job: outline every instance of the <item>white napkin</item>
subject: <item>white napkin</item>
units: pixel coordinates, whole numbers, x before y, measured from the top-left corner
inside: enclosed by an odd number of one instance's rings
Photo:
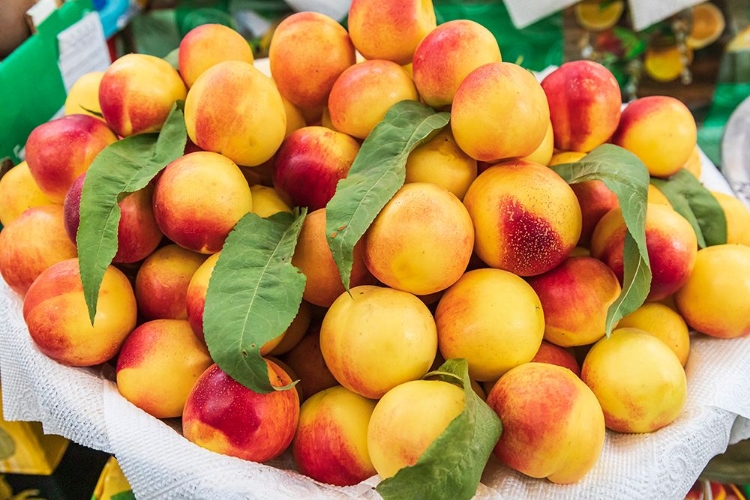
[[[650,0],[629,0],[630,10],[632,18],[633,28],[637,31],[642,30],[655,23],[665,19],[677,13],[682,10],[703,2],[706,0],[662,0],[658,1]]]
[[[271,464],[262,465],[216,454],[193,445],[182,437],[176,419],[166,423],[151,417],[122,398],[113,383],[96,370],[65,367],[45,357],[31,341],[21,315],[22,301],[0,279],[0,369],[2,378],[4,415],[7,420],[42,421],[45,432],[61,434],[81,444],[115,454],[138,499],[313,499],[380,498],[372,488],[377,482],[377,477],[352,487],[340,488],[315,482],[295,472],[288,452]],[[513,500],[522,498],[591,500],[652,498],[682,500],[711,457],[725,450],[729,443],[750,437],[750,338],[723,340],[694,335],[687,367],[688,397],[684,411],[673,424],[653,434],[629,435],[608,432],[603,453],[593,470],[577,484],[564,486],[554,485],[545,480],[530,479],[501,465],[493,457],[487,467],[476,498]],[[704,179],[713,189],[729,190],[713,165],[703,165]]]
[[[629,0],[629,6],[632,17],[633,27],[637,32],[653,24],[669,17],[684,9],[702,2],[706,0]],[[535,1],[521,0],[505,0],[511,19],[517,28],[523,28],[546,16],[559,11],[578,2],[578,0],[539,0]]]

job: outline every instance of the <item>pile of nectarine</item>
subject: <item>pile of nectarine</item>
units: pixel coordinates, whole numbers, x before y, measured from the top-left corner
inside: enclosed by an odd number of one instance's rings
[[[36,127],[26,144],[26,159],[0,180],[0,272],[12,291],[24,297],[23,313],[31,338],[45,355],[69,366],[115,365],[117,388],[125,398],[157,418],[181,417],[184,436],[201,447],[249,460],[266,462],[290,448],[300,471],[321,482],[350,486],[378,473],[384,480],[415,464],[466,406],[466,394],[445,377],[425,376],[448,359],[466,359],[472,386],[503,423],[502,436],[490,445],[500,461],[529,476],[566,484],[580,480],[597,462],[608,429],[614,432],[652,432],[673,422],[685,402],[690,330],[727,339],[750,334],[750,212],[733,198],[716,195],[726,217],[727,243],[700,249],[695,228],[654,185],[642,201],[646,245],[652,278],[647,300],[607,335],[607,311],[624,291],[627,229],[619,199],[601,180],[592,178],[571,186],[551,166],[567,162],[591,170],[585,155],[608,141],[637,155],[652,177],[667,179],[684,170],[700,174],[694,117],[681,102],[665,96],[639,98],[623,109],[617,81],[601,64],[585,61],[568,62],[539,82],[523,67],[504,61],[493,34],[475,22],[462,20],[437,25],[430,0],[385,1],[353,0],[346,29],[325,15],[302,11],[279,23],[270,45],[270,77],[258,69],[246,41],[231,29],[214,24],[197,27],[181,41],[177,68],[156,57],[132,53],[115,61],[104,74],[81,82],[97,93],[100,113],[77,104],[92,101],[83,86],[70,94],[66,116]],[[259,348],[275,391],[263,394],[237,383],[216,364],[204,335],[206,296],[229,233],[248,212],[264,217],[308,208],[290,261],[306,278],[302,300],[293,323]],[[76,245],[88,168],[100,152],[124,138],[160,131],[176,101],[184,100],[185,154],[165,165],[146,187],[120,196],[116,254],[104,273],[95,317],[89,322]],[[378,151],[379,158],[399,159],[405,181],[374,218],[352,253],[351,288],[346,291],[326,237],[327,206],[390,108],[403,100],[420,101],[451,119],[411,151]],[[613,165],[627,178],[629,165]]]

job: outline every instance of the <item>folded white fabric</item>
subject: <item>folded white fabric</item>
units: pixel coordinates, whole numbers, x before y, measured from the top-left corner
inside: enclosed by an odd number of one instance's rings
[[[702,2],[706,0],[629,0],[629,6],[632,17],[633,27],[637,32],[653,24],[669,17],[684,9]],[[576,3],[579,0],[539,0],[531,2],[527,0],[505,0],[511,19],[517,28],[523,28],[535,22],[544,17]]]

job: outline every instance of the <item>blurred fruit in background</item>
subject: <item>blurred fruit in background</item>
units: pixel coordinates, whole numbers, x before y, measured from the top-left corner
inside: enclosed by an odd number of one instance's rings
[[[620,19],[624,11],[624,2],[621,0],[584,0],[575,5],[574,10],[576,18],[580,25],[589,30],[594,31],[601,31],[609,29],[616,25]]]
[[[695,49],[701,49],[716,41],[721,35],[725,28],[725,20],[722,11],[715,5],[709,2],[706,2],[693,7],[691,12],[692,16],[691,28],[686,41],[688,47]]]

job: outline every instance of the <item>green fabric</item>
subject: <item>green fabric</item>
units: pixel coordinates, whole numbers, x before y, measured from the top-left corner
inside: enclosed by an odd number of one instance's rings
[[[9,157],[15,163],[20,162],[19,153],[31,131],[37,126],[47,121],[59,111],[63,105],[66,97],[66,92],[58,66],[57,34],[75,23],[87,13],[93,10],[91,0],[69,0],[47,18],[38,28],[38,33],[28,39],[8,57],[0,63],[0,104],[0,158]]]
[[[467,1],[451,0],[433,0],[438,23],[459,19],[469,19],[483,25],[495,35],[500,47],[503,61],[510,62],[520,62],[521,66],[533,70],[540,71],[550,65],[560,65],[563,61],[563,21],[561,12],[549,16],[525,28],[519,30],[513,25],[504,2],[497,0],[471,0]]]

